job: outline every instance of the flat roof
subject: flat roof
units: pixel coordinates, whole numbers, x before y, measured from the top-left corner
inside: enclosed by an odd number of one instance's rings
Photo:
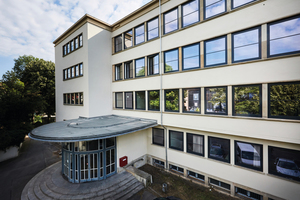
[[[109,138],[118,136],[134,132],[156,126],[157,124],[157,120],[124,116],[114,115],[108,115],[104,116],[94,117],[90,118],[80,117],[77,119],[68,120],[44,125],[34,129],[28,134],[30,138],[37,140],[43,141],[54,142],[68,142],[87,141],[92,140]]]

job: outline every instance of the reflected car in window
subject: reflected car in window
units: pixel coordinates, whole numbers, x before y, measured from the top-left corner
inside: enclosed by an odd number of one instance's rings
[[[210,148],[210,156],[212,157],[221,158],[219,159],[224,159],[224,154],[225,154],[223,149],[222,146],[222,145],[215,143],[213,143]]]
[[[279,173],[290,176],[296,177],[300,177],[300,173],[299,168],[294,161],[282,158],[277,158],[275,163],[274,163],[276,166],[276,171]]]
[[[250,144],[237,142],[237,147],[238,145],[237,152],[237,157],[239,162],[242,163],[255,166],[260,166],[260,156],[259,154],[254,147]]]

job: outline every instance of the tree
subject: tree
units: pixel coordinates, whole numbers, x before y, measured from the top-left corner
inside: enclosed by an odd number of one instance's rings
[[[31,61],[35,61],[40,59],[34,57],[30,55],[29,56],[25,55],[21,56],[18,57],[20,58],[14,59],[15,65],[14,63],[13,71],[14,71],[17,78],[22,79],[23,73],[25,69],[25,68]]]

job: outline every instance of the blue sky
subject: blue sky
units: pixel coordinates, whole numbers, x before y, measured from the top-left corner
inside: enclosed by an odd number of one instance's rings
[[[12,69],[14,65],[14,59],[24,55],[31,55],[46,60],[50,60],[54,62],[54,48],[53,41],[85,14],[87,13],[99,19],[111,24],[151,1],[152,0],[65,0],[0,0],[0,19],[1,23],[0,28],[0,39],[1,43],[0,48],[0,80],[5,72]]]

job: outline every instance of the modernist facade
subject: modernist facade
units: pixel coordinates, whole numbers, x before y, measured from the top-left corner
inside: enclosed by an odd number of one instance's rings
[[[85,147],[85,153],[80,162],[88,162],[87,168],[76,165],[84,174],[78,173],[78,183],[87,180],[95,180],[95,174],[99,175],[100,165],[114,162],[115,171],[121,171],[120,158],[127,156],[129,164],[143,158],[144,162],[159,166],[199,183],[213,186],[234,196],[256,199],[298,199],[300,195],[300,22],[300,0],[195,0],[191,1],[177,0],[154,0],[112,25],[108,24],[89,15],[84,16],[55,41],[56,83],[56,107],[57,121],[86,117],[113,115],[142,118],[156,120],[158,125],[154,127],[114,137],[115,154],[108,159],[97,156],[99,165],[92,165],[94,155]],[[107,138],[92,142],[98,147],[113,140]],[[66,143],[66,152],[74,152],[76,147]],[[63,171],[66,176],[73,170],[66,166]],[[79,142],[77,148],[85,142]]]

